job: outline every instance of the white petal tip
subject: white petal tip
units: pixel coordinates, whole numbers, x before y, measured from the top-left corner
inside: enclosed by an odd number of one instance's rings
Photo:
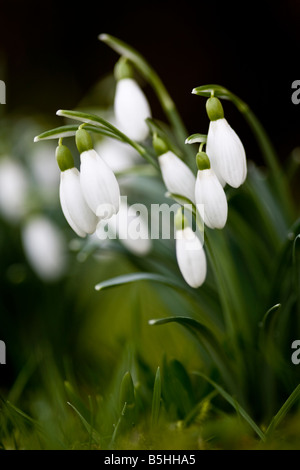
[[[62,116],[62,110],[58,110],[56,113],[56,115],[61,116]]]
[[[196,94],[196,89],[194,88],[191,93],[194,94]]]
[[[154,319],[150,319],[148,322],[149,325],[154,325],[156,322],[156,320]]]
[[[39,141],[40,140],[39,136],[34,137],[34,140],[33,140],[35,143]]]

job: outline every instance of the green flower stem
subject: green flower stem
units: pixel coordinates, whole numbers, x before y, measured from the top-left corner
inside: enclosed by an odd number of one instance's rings
[[[109,122],[99,116],[77,111],[67,110],[57,110],[57,115],[76,120],[95,126],[104,127],[112,133],[112,137],[116,136],[116,138],[130,145],[144,158],[152,165],[159,169],[159,165],[155,159],[148,152],[143,146],[136,142],[132,140]]]
[[[107,34],[101,34],[98,38],[118,53],[131,61],[139,72],[152,87],[154,90],[169,121],[173,127],[178,139],[178,143],[188,158],[189,163],[193,168],[195,165],[192,149],[187,148],[183,145],[187,136],[187,131],[174,102],[168,92],[161,79],[155,71],[139,52],[124,42],[117,38]]]
[[[212,247],[209,239],[206,232],[205,243],[206,251],[211,263],[216,280],[216,283],[218,287],[221,303],[223,307],[223,311],[228,332],[228,333],[233,341],[236,337],[235,324],[235,320],[233,316],[232,311],[227,294],[227,290],[224,281],[218,262],[216,259],[213,248]]]
[[[240,306],[236,307],[234,304],[235,301],[239,301],[237,293],[237,289],[235,289],[235,294],[231,298],[226,281],[226,277],[231,279],[231,271],[224,275],[219,259],[217,258],[206,231],[205,242],[206,251],[214,274],[217,287],[219,294],[221,304],[223,308],[223,313],[229,341],[232,346],[232,351],[235,363],[238,386],[237,392],[244,405],[246,405],[245,401],[247,393],[246,386],[246,372],[239,340],[241,333],[242,332],[247,343],[247,337],[250,333],[250,330],[243,320],[244,309]],[[238,329],[239,327],[238,320],[235,315],[235,311],[241,311],[242,315],[239,319],[243,324],[240,333]]]

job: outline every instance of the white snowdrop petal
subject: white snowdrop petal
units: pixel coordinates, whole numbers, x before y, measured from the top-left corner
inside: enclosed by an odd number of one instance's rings
[[[195,194],[196,204],[203,205],[204,211],[204,223],[210,228],[216,228],[220,229],[224,227],[227,221],[228,207],[226,195],[217,177],[212,169],[208,169],[206,170],[199,170],[195,187]]]
[[[145,122],[146,118],[151,117],[151,110],[147,98],[135,80],[131,78],[125,78],[117,81],[114,103],[114,109],[117,125],[120,129],[124,133],[133,140],[142,141],[147,138],[149,131],[147,124]]]
[[[101,218],[108,218],[119,210],[119,204],[120,194],[119,185],[113,171],[97,153],[94,149],[91,149],[82,153],[80,157],[81,158],[80,177],[80,182],[83,194],[86,201],[91,210]]]
[[[195,199],[194,190],[196,179],[194,175],[188,166],[172,152],[169,151],[164,154],[158,157],[159,164],[164,182],[169,192],[183,196],[187,198],[195,204]]]
[[[67,252],[65,239],[63,237],[59,229],[51,221],[44,217],[40,216],[36,216],[29,219],[24,226],[22,230],[22,240],[25,253],[30,264],[39,277],[46,281],[51,281],[59,278],[65,271],[67,263]]]
[[[211,139],[207,139],[206,150],[206,154],[208,155],[210,162],[211,168],[212,168],[220,183],[223,188],[225,187],[226,183],[226,182],[221,175],[217,162],[217,160],[215,156],[217,153],[215,150],[214,143],[215,142],[213,138],[209,138]]]
[[[185,281],[193,288],[197,288],[201,286],[205,280],[206,276],[207,268],[206,258],[202,243],[190,227],[187,227],[176,232],[176,256],[179,268]]]
[[[211,161],[212,167],[218,176],[220,175],[224,180],[227,183],[233,187],[238,187],[245,181],[247,173],[247,168],[245,151],[242,143],[238,136],[228,123],[226,119],[222,118],[215,121],[210,122],[209,130],[207,140],[207,152]]]
[[[83,196],[81,188],[79,172],[76,168],[72,168],[61,173],[60,194],[60,200],[63,212],[69,224],[72,228],[79,236],[84,237],[87,233],[91,234],[95,231],[97,223],[97,219],[95,215],[88,206]]]

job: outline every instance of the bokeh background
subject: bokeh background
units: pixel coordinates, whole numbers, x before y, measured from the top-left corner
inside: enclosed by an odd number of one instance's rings
[[[93,3],[18,1],[9,2],[0,0],[0,78],[6,82],[6,105],[0,105],[1,154],[12,154],[31,170],[29,180],[33,194],[29,212],[45,215],[55,222],[63,233],[67,268],[57,279],[46,279],[33,268],[24,249],[24,223],[1,215],[0,228],[0,337],[7,343],[7,365],[0,368],[0,389],[7,393],[24,367],[37,387],[31,386],[31,394],[38,395],[39,387],[49,388],[49,394],[54,393],[49,384],[56,374],[75,373],[85,386],[104,387],[118,367],[122,370],[122,358],[130,356],[130,345],[140,343],[146,361],[154,371],[167,349],[169,357],[178,357],[192,366],[196,363],[195,347],[176,325],[165,337],[165,330],[152,329],[146,324],[149,318],[165,316],[168,305],[176,303],[173,294],[153,297],[152,286],[121,288],[112,297],[109,292],[100,295],[94,291],[94,285],[101,280],[137,269],[120,248],[117,258],[106,252],[95,257],[90,256],[67,226],[59,209],[58,192],[58,170],[49,167],[49,187],[32,161],[40,157],[33,137],[43,131],[63,123],[54,113],[59,109],[72,109],[85,101],[101,77],[111,74],[118,56],[96,37],[101,33],[108,33],[120,38],[141,52],[159,74],[177,105],[189,133],[205,132],[208,122],[204,109],[204,100],[191,94],[194,87],[210,83],[223,85],[247,102],[262,122],[277,150],[283,166],[299,145],[300,107],[291,103],[291,83],[299,77],[300,35],[299,22],[300,4],[294,0],[247,2],[188,1],[114,2],[97,1]],[[229,103],[225,103],[226,116],[243,140],[249,158],[261,166],[262,161],[257,144],[235,108]],[[164,120],[164,115],[152,90],[145,84],[145,91],[151,103],[153,117]],[[44,147],[44,169],[56,147]],[[44,364],[44,374],[33,374],[38,363]],[[35,401],[37,409],[46,405],[41,399]],[[134,298],[137,307],[130,309]]]

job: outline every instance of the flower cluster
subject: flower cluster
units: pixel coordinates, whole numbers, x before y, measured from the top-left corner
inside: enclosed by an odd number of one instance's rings
[[[94,149],[90,135],[84,128],[84,124],[78,128],[75,137],[76,145],[80,155],[80,171],[75,167],[74,160],[69,148],[62,144],[62,139],[60,139],[56,152],[57,163],[61,171],[60,192],[60,200],[62,209],[68,223],[78,236],[84,237],[88,234],[96,233],[100,239],[106,223],[109,233],[113,226],[122,243],[132,252],[139,255],[146,254],[150,249],[150,240],[145,235],[145,228],[138,241],[130,238],[130,232],[125,237],[122,221],[126,218],[130,218],[130,210],[121,201],[119,184],[114,172],[121,171],[136,162],[137,153],[120,141],[109,139],[103,139]],[[145,140],[149,133],[149,129],[145,122],[146,118],[151,116],[150,106],[145,95],[133,77],[132,67],[122,58],[115,67],[115,75],[117,82],[114,103],[114,114],[113,119],[118,129],[131,139],[139,142]],[[120,152],[124,158],[120,159]],[[139,222],[144,225],[143,219]]]
[[[87,131],[80,127],[76,133],[76,144],[80,154],[80,171],[75,167],[73,157],[68,147],[67,147],[60,142],[56,151],[56,158],[61,171],[60,192],[60,200],[62,209],[66,219],[71,227],[80,237],[84,237],[95,232],[98,222],[103,219],[108,219],[118,212],[119,208],[120,191],[117,180],[112,170],[93,148],[91,137]]]
[[[187,165],[177,155],[156,143],[159,164],[164,182],[169,192],[173,195],[174,199],[178,200],[178,196],[183,197],[196,206],[205,225],[211,229],[223,229],[226,223],[228,214],[228,206],[224,186],[227,184],[235,188],[239,187],[246,179],[247,169],[245,151],[240,139],[224,117],[223,107],[219,99],[212,96],[207,100],[206,107],[210,123],[207,138],[199,134],[200,147],[196,156],[197,172],[196,178]],[[204,282],[206,273],[206,260],[203,245],[185,221],[183,229],[180,221],[177,225],[176,238],[176,254],[179,267],[184,278],[191,287],[198,287]],[[186,143],[197,142],[197,137],[192,140],[187,139]],[[205,143],[206,147],[206,152],[202,151]]]
[[[198,218],[198,231],[193,231],[181,209],[177,212],[175,230],[177,263],[184,279],[191,287],[196,288],[202,285],[206,277],[206,255],[204,249],[204,225],[210,229],[223,229],[227,221],[228,211],[227,197],[224,188],[226,183],[236,189],[246,180],[247,168],[245,150],[239,138],[224,117],[223,107],[219,99],[213,95],[207,99],[206,108],[210,122],[207,136],[202,134],[196,134],[187,139],[186,143],[200,143],[196,158],[197,171],[195,172],[169,148],[163,132],[160,137],[154,130],[153,144],[162,178],[172,198],[182,206],[189,204],[196,219],[200,216],[200,224]],[[129,218],[130,208],[125,204],[121,205],[119,184],[114,173],[111,153],[119,153],[124,142],[115,141],[116,146],[107,152],[110,157],[104,159],[93,147],[90,135],[82,124],[77,130],[75,138],[77,148],[80,154],[80,172],[75,166],[71,152],[60,140],[56,152],[57,161],[61,171],[60,198],[62,210],[70,226],[81,237],[96,232],[101,239],[105,220],[108,231],[117,233],[120,239],[125,240],[123,222]],[[149,133],[149,127],[145,120],[151,116],[151,110],[146,97],[134,78],[133,70],[127,59],[121,58],[115,66],[116,87],[114,103],[114,118],[119,135],[126,136],[125,142],[134,142],[133,148],[142,148],[139,143],[145,143]],[[143,236],[143,245],[138,249],[133,236],[127,247],[136,253],[149,251],[149,245]]]

